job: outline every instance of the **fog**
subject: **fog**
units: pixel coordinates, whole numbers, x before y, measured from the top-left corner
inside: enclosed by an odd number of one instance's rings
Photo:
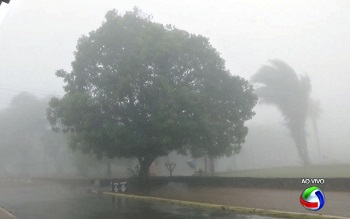
[[[320,153],[316,152],[316,140],[309,120],[307,124],[308,141],[311,163],[316,164],[350,164],[349,138],[350,112],[349,86],[350,78],[350,37],[350,2],[346,0],[340,1],[303,0],[291,1],[270,0],[262,1],[245,0],[237,1],[200,1],[174,0],[164,1],[156,0],[108,1],[78,0],[74,1],[14,0],[8,5],[3,3],[0,8],[0,109],[7,109],[13,97],[23,91],[34,94],[40,99],[53,95],[60,96],[64,94],[62,81],[53,74],[59,69],[71,69],[70,64],[74,58],[73,54],[79,37],[99,27],[107,11],[114,8],[122,13],[136,6],[153,17],[153,21],[165,24],[169,23],[189,32],[206,36],[226,61],[226,66],[233,74],[241,76],[249,80],[263,64],[267,64],[269,60],[277,58],[287,63],[300,75],[309,75],[312,85],[312,97],[320,101],[322,110],[319,121]],[[293,141],[288,130],[283,123],[283,117],[278,109],[273,105],[258,104],[255,108],[256,115],[248,122],[249,132],[241,152],[233,158],[225,158],[216,162],[218,171],[228,171],[268,167],[299,166],[300,162]],[[186,158],[163,158],[181,162],[174,173],[179,174],[189,174],[191,170],[187,168]],[[162,165],[162,174],[168,174]]]

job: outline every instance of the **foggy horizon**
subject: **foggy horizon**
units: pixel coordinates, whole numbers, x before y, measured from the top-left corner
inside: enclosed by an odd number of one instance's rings
[[[319,122],[321,148],[325,151],[336,144],[338,151],[332,151],[328,156],[345,160],[349,153],[345,153],[350,142],[346,137],[350,134],[347,128],[350,123],[349,113],[350,103],[348,97],[350,76],[348,72],[350,68],[350,39],[348,35],[350,31],[349,1],[277,1],[219,1],[214,3],[206,1],[130,1],[126,2],[96,1],[67,1],[52,2],[41,0],[30,1],[17,0],[7,4],[1,4],[0,11],[0,109],[6,108],[12,97],[23,91],[35,94],[39,98],[51,95],[60,96],[64,94],[62,87],[64,85],[61,79],[55,76],[55,71],[59,69],[70,70],[77,41],[81,37],[100,26],[107,11],[115,8],[121,13],[132,10],[134,6],[138,7],[145,13],[153,16],[153,21],[165,24],[171,24],[186,31],[208,37],[211,43],[226,61],[226,66],[233,75],[238,75],[248,80],[262,66],[272,59],[280,59],[287,63],[300,75],[310,76],[312,87],[311,97],[320,101],[322,110]],[[274,106],[258,104],[254,109],[256,114],[247,124],[251,126],[262,124],[270,125],[274,123],[285,129],[280,111]],[[242,155],[246,152],[243,146]],[[313,137],[311,132],[309,139]]]
[[[344,0],[232,0],[205,1],[175,0],[133,0],[127,1],[93,0],[59,1],[37,0],[12,0],[8,3],[0,1],[0,218],[74,219],[97,218],[150,218],[154,219],[171,218],[261,219],[284,218],[350,218],[348,206],[350,202],[350,95],[350,0]]]

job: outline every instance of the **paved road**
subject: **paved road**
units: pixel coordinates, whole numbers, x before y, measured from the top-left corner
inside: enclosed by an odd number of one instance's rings
[[[165,206],[158,208],[158,204],[149,205],[145,205],[140,202],[130,201],[126,206],[124,201],[117,199],[113,203],[111,197],[98,196],[89,194],[87,188],[71,187],[45,183],[0,183],[0,206],[10,210],[19,219],[47,219],[50,213],[51,219],[66,218],[83,219],[87,218],[92,219],[99,218],[100,215],[107,212],[104,218],[112,218],[119,212],[123,212],[119,218],[148,218],[146,213],[156,215],[163,219],[165,215],[169,218],[187,218],[180,213],[185,211],[185,215],[189,214],[193,214],[193,218],[200,218],[204,215],[210,215],[210,218],[217,218],[222,219],[227,217],[216,212],[204,212],[203,209],[199,211],[183,207]],[[197,188],[173,186],[158,189],[149,194],[154,196],[184,200],[195,201],[244,207],[268,209],[307,213],[311,213],[300,206],[298,199],[302,191],[295,191],[263,189],[223,188]],[[324,191],[326,198],[326,203],[324,208],[316,213],[342,216],[350,218],[349,204],[350,202],[350,193],[346,192],[330,192]],[[4,215],[4,212],[0,210],[0,218],[8,219],[8,215]],[[246,216],[232,215],[228,218],[246,218]]]
[[[168,186],[155,190],[149,195],[153,196],[191,201],[196,201],[210,203],[244,207],[276,210],[305,213],[314,213],[341,216],[350,218],[350,192],[331,192],[324,190],[323,191],[326,197],[326,202],[324,208],[317,212],[310,212],[302,207],[299,202],[299,198],[302,191],[291,190],[258,189],[234,188],[222,188],[194,187],[196,188],[175,186],[170,187]]]
[[[46,184],[48,183],[35,184],[31,183],[25,184],[0,185],[0,205],[10,210],[15,215],[17,219],[76,219],[113,219],[117,218],[124,219],[161,219],[165,218],[170,219],[198,219],[202,218],[219,219],[272,219],[267,217],[251,216],[234,214],[220,210],[207,210],[200,208],[195,208],[134,200],[126,198],[118,198],[102,195],[91,194],[87,192],[87,188],[73,187],[69,187],[56,184]],[[5,217],[2,219],[10,219]]]

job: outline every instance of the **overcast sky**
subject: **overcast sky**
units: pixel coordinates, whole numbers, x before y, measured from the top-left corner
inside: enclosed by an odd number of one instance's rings
[[[54,75],[55,70],[61,68],[69,69],[77,39],[82,35],[98,27],[104,18],[105,11],[115,8],[121,12],[132,10],[133,6],[138,6],[145,12],[153,15],[154,21],[173,24],[179,28],[209,37],[211,42],[221,53],[232,73],[248,78],[263,64],[269,59],[278,58],[287,62],[300,74],[306,73],[310,75],[314,86],[314,95],[330,97],[339,91],[347,96],[344,92],[347,88],[350,51],[350,14],[350,2],[346,0],[342,1],[279,1],[249,1],[245,0],[239,1],[161,1],[151,0],[143,1],[77,0],[73,1],[65,0],[58,1],[38,0],[14,0],[8,5],[2,3],[0,14],[0,73],[1,105],[7,104],[6,96],[16,92],[4,92],[4,88],[10,88],[16,90],[43,90],[43,94],[61,92],[61,83]]]
[[[137,6],[147,13],[153,15],[153,20],[165,24],[170,23],[181,29],[208,37],[213,45],[227,62],[227,67],[233,73],[249,79],[258,69],[270,59],[278,58],[283,60],[293,67],[300,75],[306,73],[310,76],[313,86],[312,96],[321,101],[323,111],[321,125],[328,126],[326,130],[328,143],[337,138],[347,138],[350,133],[347,128],[350,124],[350,86],[350,1],[294,0],[243,0],[239,1],[225,0],[208,1],[198,0],[118,0],[114,1],[108,0],[62,0],[58,1],[48,0],[12,0],[10,4],[1,4],[0,12],[0,110],[8,104],[12,96],[23,90],[32,92],[41,97],[50,94],[62,94],[62,83],[54,74],[57,69],[69,70],[78,37],[100,26],[108,10],[115,8],[122,13]],[[265,111],[263,106],[258,106],[255,121],[265,121],[271,118],[268,113],[278,112],[271,107]],[[342,144],[347,148],[349,140]],[[276,113],[275,120],[281,120]]]

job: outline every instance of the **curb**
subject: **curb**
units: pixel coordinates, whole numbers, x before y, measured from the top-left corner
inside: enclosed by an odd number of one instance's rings
[[[8,217],[4,218],[4,219],[8,218],[9,219],[16,219],[16,218],[11,212],[0,206],[0,217],[2,212],[4,214]]]
[[[305,213],[289,212],[274,210],[269,210],[253,208],[238,207],[226,205],[213,204],[197,202],[179,200],[162,198],[146,196],[134,195],[125,194],[108,192],[104,192],[101,194],[107,195],[134,199],[148,201],[160,202],[170,204],[180,205],[187,206],[204,208],[228,211],[241,214],[250,214],[262,216],[279,217],[287,218],[304,219],[348,219],[347,217],[333,216],[329,215],[315,214]]]

